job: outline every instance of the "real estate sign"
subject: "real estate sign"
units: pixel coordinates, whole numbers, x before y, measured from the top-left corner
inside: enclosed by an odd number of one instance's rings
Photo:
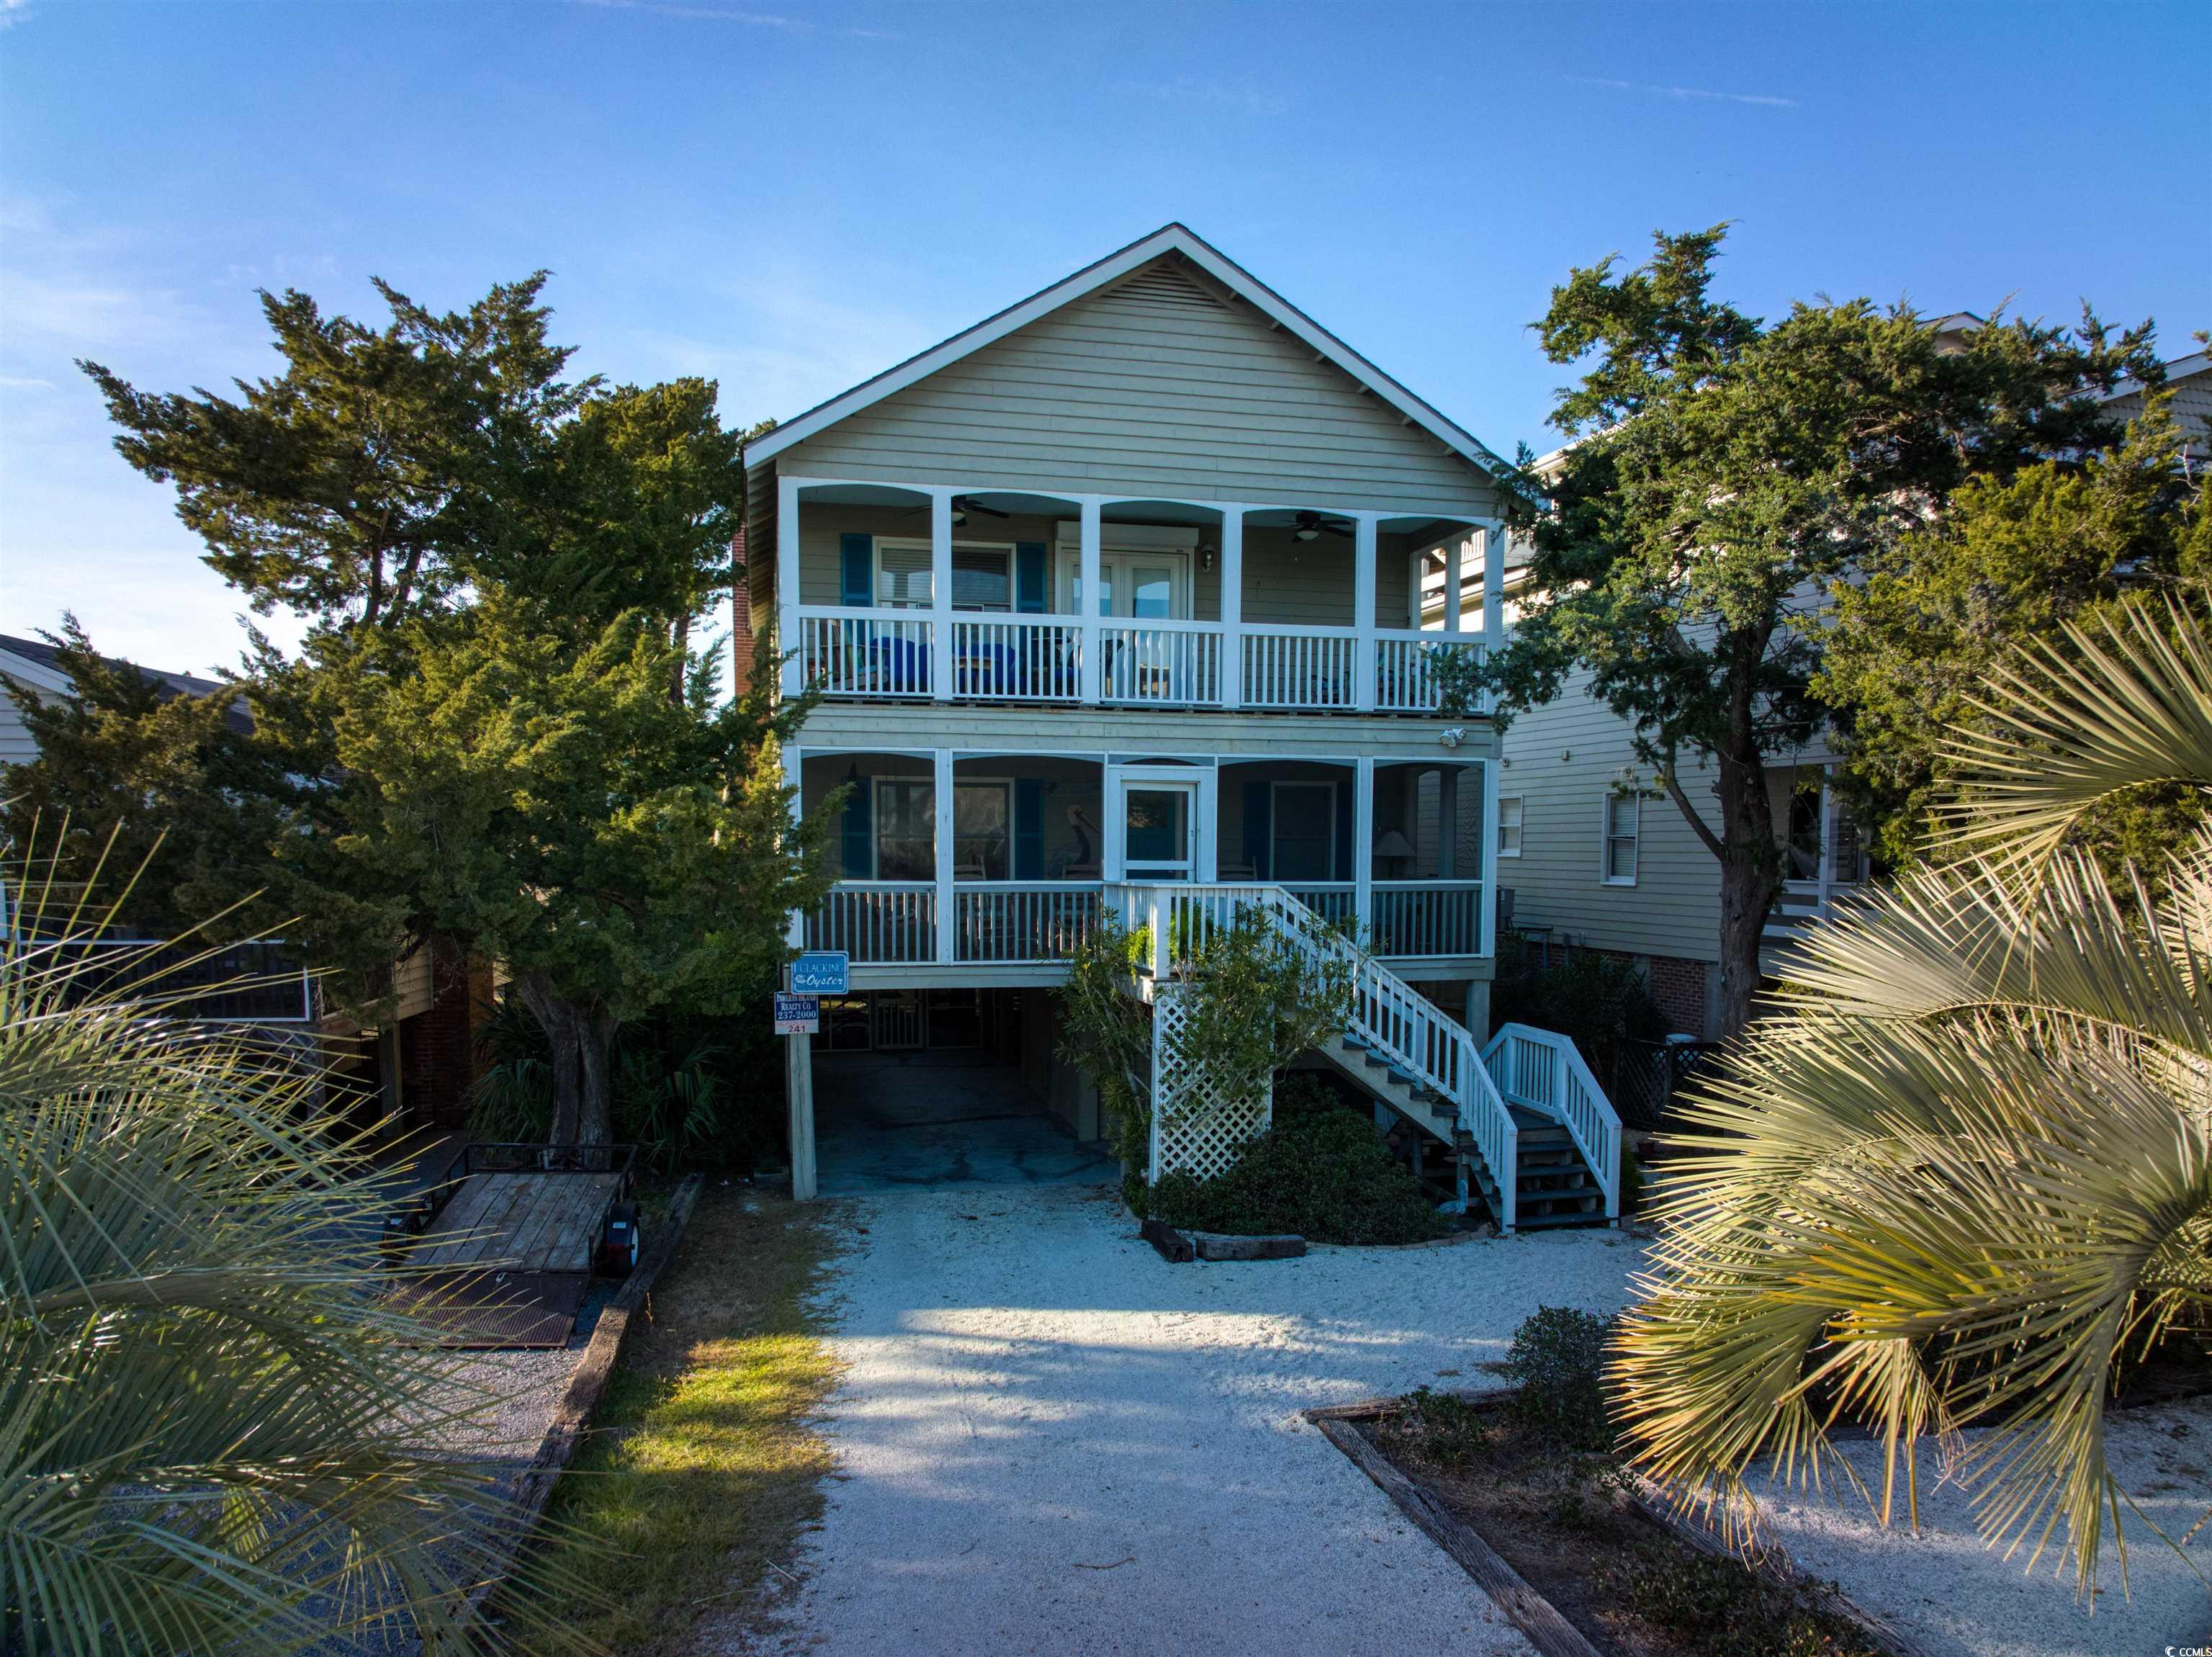
[[[815,996],[776,992],[774,997],[774,1016],[776,1033],[780,1035],[811,1035],[819,1031],[819,1001]]]

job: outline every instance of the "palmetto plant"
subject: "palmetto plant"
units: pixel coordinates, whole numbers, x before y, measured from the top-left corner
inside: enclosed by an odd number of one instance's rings
[[[398,1624],[431,1654],[464,1650],[463,1602],[499,1557],[507,1511],[485,1472],[440,1453],[489,1403],[383,1301],[376,1240],[384,1198],[335,1123],[321,1113],[314,1077],[251,1037],[161,1015],[179,1009],[174,974],[157,966],[133,989],[112,958],[90,970],[100,917],[77,911],[44,926],[35,892],[27,923],[19,909],[0,929],[0,1583],[6,1612],[0,1648],[9,1652],[210,1654],[331,1649],[373,1623]],[[531,1627],[527,1605],[509,1609],[533,1650],[562,1647],[560,1630]]]
[[[2166,895],[2113,892],[2068,838],[2086,812],[2124,789],[2177,780],[2212,790],[2212,653],[2201,607],[2140,600],[2110,622],[2019,655],[1983,698],[1984,731],[1956,740],[1966,780],[1948,813],[1956,861],[1905,876],[1851,917],[1814,933],[1780,1013],[1753,1026],[1726,1069],[1685,1112],[1697,1130],[1668,1185],[1652,1264],[1620,1335],[1612,1374],[1633,1455],[1662,1484],[1739,1527],[1756,1518],[1746,1474],[1762,1460],[1790,1483],[1854,1477],[1827,1438],[1838,1419],[1870,1424],[1887,1450],[1876,1502],[1886,1523],[1899,1495],[1916,1508],[1914,1441],[1933,1434],[1990,1542],[2035,1560],[2053,1545],[2084,1588],[2094,1580],[2106,1526],[2119,1542],[2140,1520],[2106,1464],[2106,1410],[2116,1368],[2212,1307],[2212,835],[2166,872]]]

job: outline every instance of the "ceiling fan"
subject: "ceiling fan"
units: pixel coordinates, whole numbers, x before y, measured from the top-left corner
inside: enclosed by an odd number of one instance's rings
[[[951,521],[957,526],[966,523],[968,514],[973,512],[1003,520],[1010,517],[1010,514],[1003,510],[984,505],[971,496],[954,496],[951,502]]]
[[[986,505],[969,496],[955,496],[951,502],[951,521],[955,527],[965,524],[970,512],[1003,520],[1012,515],[1006,511]],[[932,509],[926,504],[903,509],[910,515],[926,515]]]
[[[1353,531],[1350,527],[1336,521],[1324,519],[1317,513],[1311,511],[1301,511],[1297,514],[1297,521],[1292,538],[1300,541],[1311,541],[1323,532],[1347,539],[1352,538]]]

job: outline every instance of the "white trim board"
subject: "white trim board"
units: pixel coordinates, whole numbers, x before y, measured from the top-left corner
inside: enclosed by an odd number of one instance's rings
[[[748,447],[745,458],[748,470],[924,378],[1167,255],[1179,255],[1310,349],[1444,446],[1494,478],[1504,478],[1511,470],[1496,454],[1178,222],[1173,222],[784,423]]]

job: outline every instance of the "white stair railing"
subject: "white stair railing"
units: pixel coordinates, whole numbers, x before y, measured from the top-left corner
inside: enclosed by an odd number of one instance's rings
[[[1498,1189],[1501,1230],[1515,1228],[1517,1127],[1469,1031],[1405,981],[1356,947],[1342,929],[1315,913],[1280,886],[1271,884],[1167,883],[1109,886],[1103,902],[1119,910],[1129,928],[1149,928],[1151,990],[1170,980],[1212,933],[1233,925],[1240,911],[1252,911],[1316,964],[1329,959],[1349,966],[1353,984],[1350,1035],[1421,1085],[1452,1102],[1459,1125],[1472,1137]]]
[[[1501,1026],[1483,1051],[1482,1060],[1504,1100],[1565,1125],[1576,1148],[1595,1173],[1603,1194],[1607,1218],[1618,1219],[1620,1197],[1620,1120],[1571,1039],[1562,1034],[1512,1022]]]

